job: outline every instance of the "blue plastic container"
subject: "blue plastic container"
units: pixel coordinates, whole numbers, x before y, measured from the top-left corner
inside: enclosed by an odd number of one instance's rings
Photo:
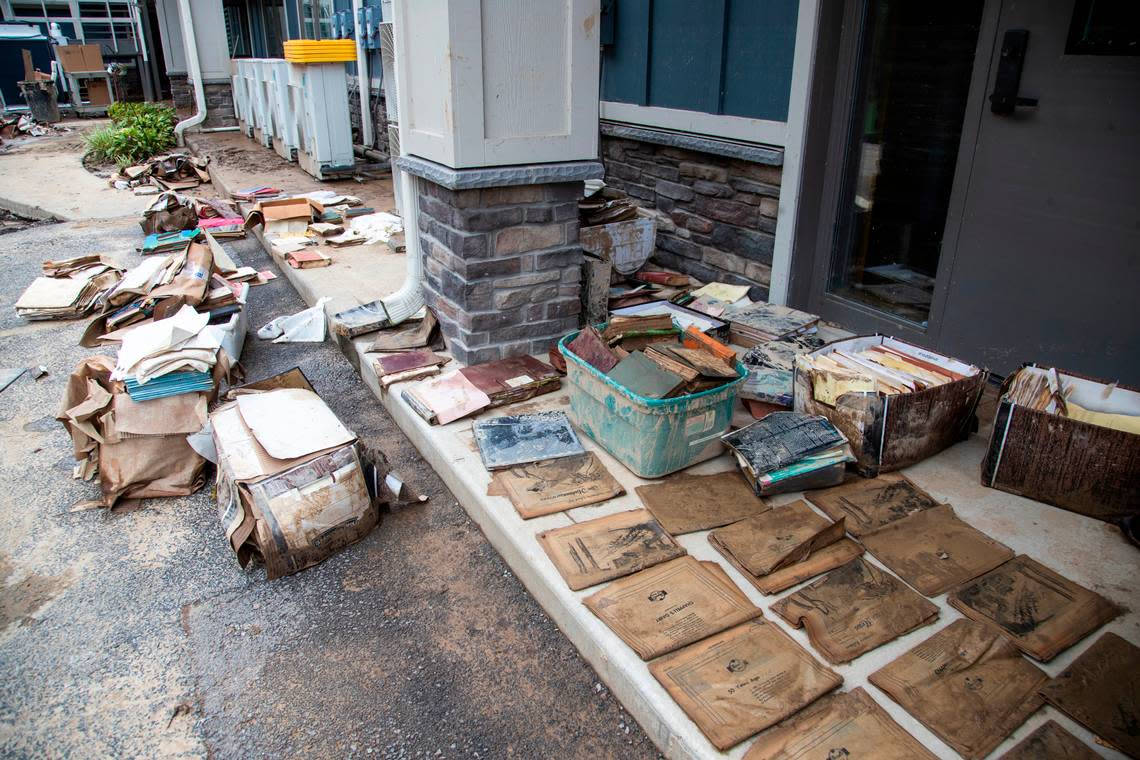
[[[747,369],[738,361],[735,367],[738,377],[717,388],[694,394],[665,399],[649,399],[636,394],[611,379],[568,350],[567,345],[579,334],[575,332],[564,337],[558,344],[559,351],[566,358],[571,419],[578,427],[637,475],[644,478],[658,478],[719,455],[725,449],[719,439],[729,428],[739,384],[747,377]]]

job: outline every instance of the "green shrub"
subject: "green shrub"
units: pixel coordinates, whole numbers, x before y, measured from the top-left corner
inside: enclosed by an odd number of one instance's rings
[[[108,126],[92,131],[86,135],[85,140],[88,155],[98,161],[114,161],[115,145],[118,130],[113,126]]]
[[[138,118],[161,115],[170,120],[172,124],[177,122],[175,110],[167,106],[155,103],[139,102],[116,102],[108,107],[107,114],[115,126],[130,126],[132,121]]]
[[[97,160],[116,163],[120,168],[137,163],[175,147],[173,128],[177,120],[176,112],[170,107],[152,103],[133,103],[119,102],[110,105],[107,112],[113,124],[91,132],[86,138],[87,153]]]

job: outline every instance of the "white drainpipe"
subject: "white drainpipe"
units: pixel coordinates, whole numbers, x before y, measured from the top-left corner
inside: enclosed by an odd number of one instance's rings
[[[361,124],[362,142],[367,148],[372,148],[374,140],[372,118],[370,108],[370,79],[368,75],[368,54],[363,45],[360,20],[362,16],[363,0],[353,0],[352,5],[355,22],[354,27],[356,31],[355,35],[357,79],[361,111]]]
[[[184,133],[186,129],[202,123],[206,117],[207,107],[192,14],[189,0],[178,0],[183,42],[187,63],[187,73],[195,90],[196,113],[192,116],[179,122],[174,129],[175,135],[179,146],[185,146]]]
[[[399,184],[396,195],[403,223],[405,238],[406,279],[397,291],[381,300],[390,323],[394,325],[405,321],[426,305],[422,284],[423,276],[422,254],[419,238],[418,213],[418,200],[415,188],[415,178],[406,172],[398,169],[395,165],[396,156],[392,156],[392,172],[395,181]],[[401,57],[395,54],[396,50],[393,45],[393,66],[395,75],[384,79],[391,88],[387,97],[399,98],[398,90],[399,70],[402,64]],[[406,152],[400,139],[401,154]],[[393,28],[393,32],[402,25],[398,23]]]

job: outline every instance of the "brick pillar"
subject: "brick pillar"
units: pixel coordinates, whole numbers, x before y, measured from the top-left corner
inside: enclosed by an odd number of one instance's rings
[[[451,190],[424,178],[417,178],[421,251],[424,258],[426,299],[438,317],[448,348],[459,362],[469,364],[525,354],[545,353],[550,343],[578,327],[582,254],[578,242],[577,200],[582,196],[582,181],[474,189]]]

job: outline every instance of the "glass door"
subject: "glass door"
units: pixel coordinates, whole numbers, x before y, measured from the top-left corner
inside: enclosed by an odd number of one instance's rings
[[[928,330],[936,297],[945,233],[985,0],[958,0],[952,3],[917,3],[904,0],[866,0],[859,15],[858,36],[854,44],[855,74],[845,102],[837,104],[846,117],[843,144],[836,148],[842,169],[836,188],[838,204],[830,231],[831,248],[817,304],[825,315],[856,328],[865,327],[842,317],[843,310],[875,319],[875,315],[919,332]],[[833,304],[831,316],[821,302]]]

